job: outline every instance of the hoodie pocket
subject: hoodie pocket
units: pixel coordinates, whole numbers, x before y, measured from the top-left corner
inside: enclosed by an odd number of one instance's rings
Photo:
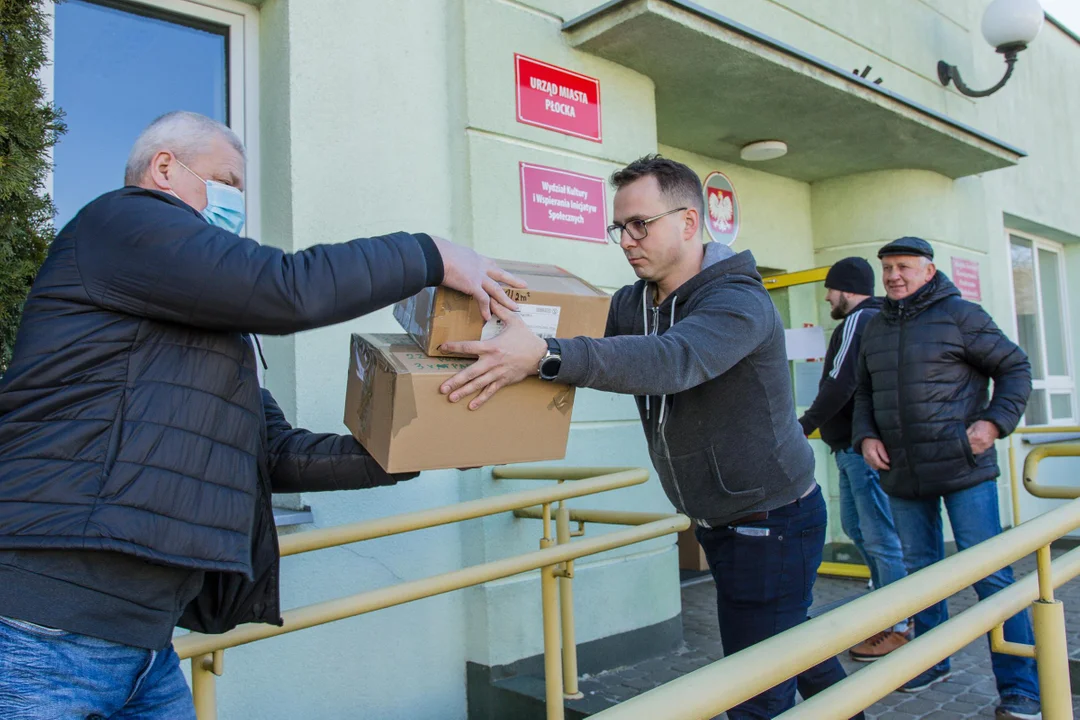
[[[675,505],[693,517],[710,518],[723,516],[747,507],[765,494],[762,487],[739,489],[728,485],[723,477],[712,446],[706,449],[683,455],[666,457],[653,454],[653,463],[666,486],[670,485],[677,497],[671,499]]]

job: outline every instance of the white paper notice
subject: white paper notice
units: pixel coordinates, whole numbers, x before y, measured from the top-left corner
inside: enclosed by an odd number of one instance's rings
[[[820,325],[806,328],[790,329],[785,330],[785,336],[788,360],[802,360],[822,358],[826,355],[826,346],[824,330]]]
[[[557,306],[549,306],[518,303],[519,311],[516,313],[535,334],[544,339],[556,337],[561,308]],[[503,323],[493,316],[484,326],[481,337],[483,341],[489,340],[498,336],[504,329]]]

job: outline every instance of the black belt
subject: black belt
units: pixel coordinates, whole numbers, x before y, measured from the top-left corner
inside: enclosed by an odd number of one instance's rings
[[[703,521],[708,528],[713,529],[724,527],[735,527],[765,520],[769,517],[769,511],[761,511],[752,513],[728,521],[712,520],[705,520]]]
[[[726,523],[726,526],[733,527],[744,525],[765,520],[769,517],[769,511],[761,511],[742,516]]]

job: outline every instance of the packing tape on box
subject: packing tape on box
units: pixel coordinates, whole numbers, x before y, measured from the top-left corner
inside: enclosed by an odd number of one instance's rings
[[[573,404],[574,388],[567,385],[563,390],[557,393],[553,398],[551,403],[549,404],[548,409],[556,409],[564,415],[572,411]]]
[[[357,338],[353,338],[357,377],[361,382],[361,392],[357,408],[358,426],[359,434],[365,437],[370,437],[370,433],[373,411],[373,400],[375,381],[373,370],[375,370],[381,356],[370,346],[362,342]]]

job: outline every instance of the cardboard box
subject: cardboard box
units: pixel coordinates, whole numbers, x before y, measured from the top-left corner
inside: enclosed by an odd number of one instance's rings
[[[424,355],[406,335],[352,335],[344,424],[385,470],[393,473],[563,459],[566,451],[575,389],[534,378],[502,389],[478,411],[470,411],[465,400],[452,405],[439,391],[440,384],[474,361],[464,359],[434,358]]]
[[[498,261],[500,266],[528,283],[528,289],[505,288],[506,292],[519,306],[521,318],[542,338],[587,336],[603,337],[611,297],[582,279],[557,266],[506,261]],[[438,349],[443,342],[485,340],[496,336],[501,330],[501,322],[493,318],[485,324],[476,301],[468,295],[442,287],[426,289],[420,293],[397,304],[393,315],[421,349],[429,356],[447,356]]]

